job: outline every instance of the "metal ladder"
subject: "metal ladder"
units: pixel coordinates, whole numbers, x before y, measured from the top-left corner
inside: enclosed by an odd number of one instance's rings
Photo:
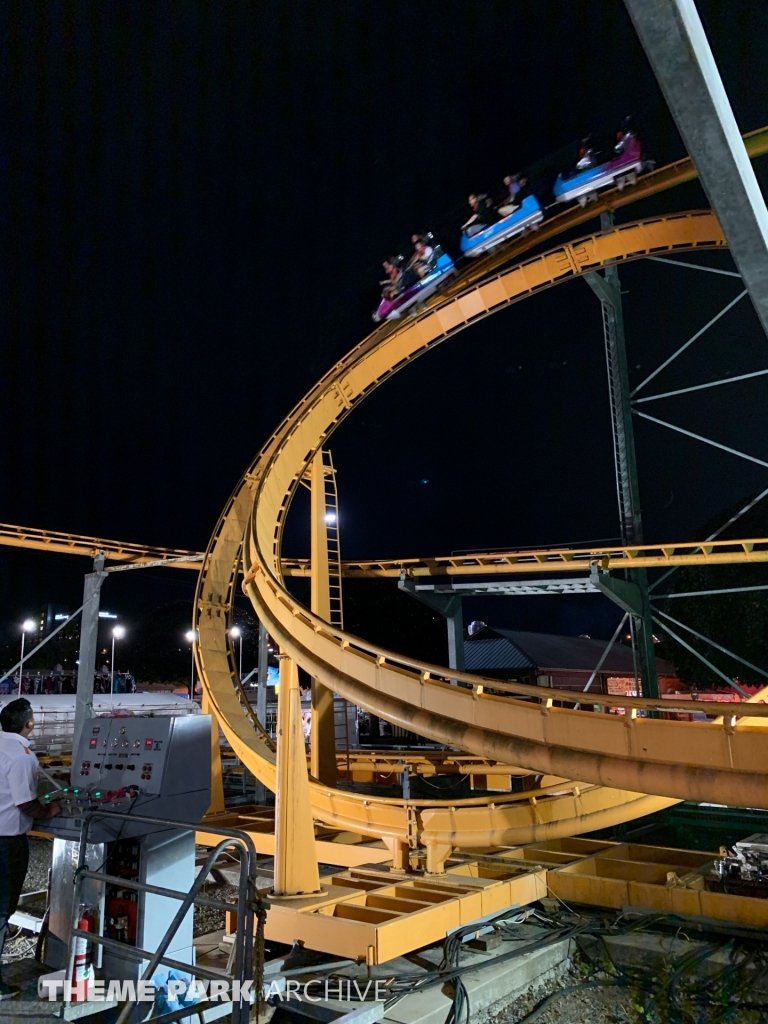
[[[336,481],[336,474],[330,450],[323,448],[322,453],[326,529],[328,552],[330,588],[330,624],[343,630],[342,586],[338,505],[338,497]]]
[[[336,473],[330,449],[322,449],[324,497],[329,570],[330,614],[330,624],[343,630],[342,572],[340,548],[340,533]],[[349,703],[343,698],[343,704],[346,762],[346,777],[349,784],[351,777],[349,723]]]

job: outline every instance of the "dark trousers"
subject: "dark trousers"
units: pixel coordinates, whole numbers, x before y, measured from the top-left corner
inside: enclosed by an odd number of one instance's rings
[[[29,846],[27,834],[15,836],[0,836],[0,955],[2,952],[7,932],[8,920],[17,908],[24,881],[27,873],[29,858]]]

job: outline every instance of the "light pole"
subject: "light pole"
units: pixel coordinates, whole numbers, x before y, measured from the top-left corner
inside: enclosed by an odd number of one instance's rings
[[[110,693],[114,693],[115,656],[115,641],[118,639],[122,639],[125,635],[125,631],[124,627],[118,625],[113,628],[112,633],[111,669],[111,678]]]
[[[28,618],[22,623],[21,648],[21,663],[19,667],[19,688],[18,692],[21,696],[22,687],[23,665],[25,642],[26,633],[36,631],[36,624],[33,619]]]
[[[195,664],[195,643],[197,639],[197,633],[192,630],[188,630],[185,635],[186,640],[191,644],[191,668],[190,691],[190,699],[194,699],[194,686]]]
[[[243,642],[241,629],[237,626],[232,626],[229,632],[231,637],[234,639],[239,639],[239,675],[242,680],[242,644]]]

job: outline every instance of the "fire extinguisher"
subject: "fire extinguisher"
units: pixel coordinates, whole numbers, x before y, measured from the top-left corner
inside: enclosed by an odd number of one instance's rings
[[[87,987],[92,978],[92,945],[86,937],[77,935],[75,942],[75,951],[72,977],[73,989],[72,1002],[87,1001]],[[95,933],[96,927],[96,918],[85,906],[81,904],[80,916],[77,926],[79,931]]]

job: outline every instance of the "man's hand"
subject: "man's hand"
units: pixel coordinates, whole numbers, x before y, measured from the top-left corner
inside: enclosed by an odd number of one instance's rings
[[[51,818],[61,813],[61,806],[57,801],[50,804],[45,804],[38,798],[18,806],[20,811],[35,820],[43,820]]]

